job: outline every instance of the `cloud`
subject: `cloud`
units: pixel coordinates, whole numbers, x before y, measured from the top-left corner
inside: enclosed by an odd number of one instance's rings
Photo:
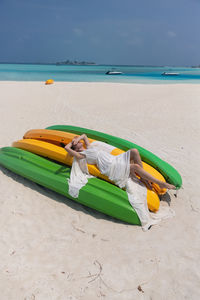
[[[72,41],[70,40],[64,40],[64,44],[68,45],[72,45]]]
[[[25,33],[23,34],[17,38],[17,41],[20,42],[27,42],[25,41],[30,40],[30,35]]]
[[[176,33],[173,31],[168,31],[167,33],[168,37],[172,38],[176,37]]]
[[[127,40],[127,44],[131,46],[139,46],[143,44],[143,39],[139,37],[134,37],[134,38]]]
[[[96,37],[93,37],[89,40],[91,40],[92,44],[96,45],[100,45],[102,42],[100,38]]]
[[[119,32],[119,36],[123,38],[127,38],[129,35],[130,34],[126,31],[124,32]]]
[[[82,29],[78,28],[74,28],[73,30],[74,34],[78,36],[82,36],[83,34],[83,33]]]

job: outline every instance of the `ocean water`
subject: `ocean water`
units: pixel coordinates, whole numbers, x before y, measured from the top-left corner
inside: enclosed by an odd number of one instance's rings
[[[200,83],[200,68],[169,67],[156,67],[134,66],[93,65],[89,66],[65,65],[60,65],[24,64],[0,64],[0,81],[45,81],[48,79],[54,79],[55,81],[82,82],[108,82],[131,83],[154,83],[158,84],[161,83]],[[109,70],[124,72],[120,75],[108,75],[104,74]],[[162,76],[162,72],[175,72],[180,74],[177,76]]]

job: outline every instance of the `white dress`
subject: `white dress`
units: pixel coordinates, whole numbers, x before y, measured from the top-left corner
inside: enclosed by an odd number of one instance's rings
[[[101,174],[105,175],[112,181],[121,188],[125,187],[130,174],[130,151],[125,152],[119,155],[115,156],[97,147],[91,145],[89,148],[81,152],[81,153],[85,155],[87,163],[90,164],[97,165],[98,169],[100,170]]]

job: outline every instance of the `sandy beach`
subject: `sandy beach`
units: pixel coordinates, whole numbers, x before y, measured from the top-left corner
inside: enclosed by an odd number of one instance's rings
[[[1,104],[0,112],[1,122],[1,147],[10,146],[14,140],[21,139],[27,130],[43,128],[57,124],[68,124],[97,130],[129,140],[151,151],[175,167],[182,176],[183,185],[176,198],[172,190],[162,198],[161,206],[169,206],[177,213],[174,218],[165,220],[144,233],[139,226],[129,225],[90,209],[25,179],[1,167],[0,180],[1,195],[0,200],[1,239],[0,256],[0,300],[35,300],[51,299],[62,300],[92,300],[101,299],[116,300],[151,299],[156,300],[167,299],[200,299],[200,238],[199,234],[200,222],[200,202],[198,192],[200,173],[200,84],[151,84],[79,83],[58,82],[48,86],[41,82],[1,82],[0,84]]]

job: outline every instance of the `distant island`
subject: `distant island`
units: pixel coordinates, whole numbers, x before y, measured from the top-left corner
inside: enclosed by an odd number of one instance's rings
[[[73,61],[68,60],[61,62],[57,62],[56,65],[95,65],[97,64],[93,62],[79,61],[75,61],[77,60]]]
[[[196,65],[198,66],[190,66],[193,68],[200,68],[200,65]]]

